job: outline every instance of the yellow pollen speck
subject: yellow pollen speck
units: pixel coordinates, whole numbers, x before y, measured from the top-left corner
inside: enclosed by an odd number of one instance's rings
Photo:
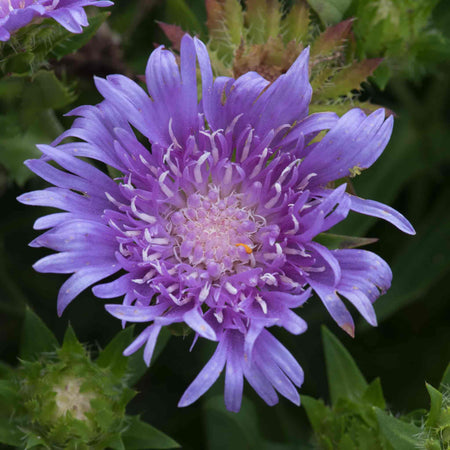
[[[242,243],[238,243],[234,245],[237,247],[240,246],[244,247],[245,250],[247,254],[251,254],[253,252],[251,247],[246,244]]]

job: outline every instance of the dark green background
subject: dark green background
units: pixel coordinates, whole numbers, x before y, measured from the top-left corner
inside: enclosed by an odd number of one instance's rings
[[[355,180],[356,191],[361,196],[388,203],[403,213],[418,231],[415,237],[405,235],[389,224],[355,214],[337,228],[336,232],[378,237],[379,241],[367,248],[382,256],[392,266],[394,278],[391,290],[376,303],[380,325],[375,329],[358,320],[355,339],[351,339],[333,323],[318,298],[313,298],[298,312],[309,324],[309,330],[299,337],[275,330],[275,334],[290,349],[305,370],[305,383],[300,393],[327,399],[328,394],[319,325],[325,323],[350,351],[368,380],[380,376],[390,409],[400,412],[429,406],[424,381],[437,385],[450,359],[450,161],[450,62],[441,60],[431,73],[413,81],[401,74],[393,78],[382,93],[374,85],[366,86],[364,95],[394,110],[397,115],[393,136],[386,150],[373,167]],[[22,189],[11,183],[2,175],[1,187],[0,246],[0,358],[15,365],[24,304],[29,304],[61,339],[69,320],[80,338],[94,353],[99,346],[104,347],[120,329],[120,323],[105,312],[102,301],[87,291],[74,301],[59,319],[56,314],[56,292],[66,277],[35,273],[30,265],[48,252],[26,246],[38,233],[32,229],[33,221],[44,213],[42,208],[24,207],[14,199],[23,192],[43,187],[44,183],[33,176]],[[228,417],[218,414],[212,397],[223,392],[223,376],[200,401],[189,408],[178,409],[176,405],[184,390],[203,366],[213,351],[213,346],[202,340],[189,352],[192,336],[172,338],[155,364],[137,386],[140,393],[131,403],[129,412],[142,414],[145,420],[170,435],[188,449],[253,448]],[[133,77],[144,72],[147,58],[156,43],[168,43],[154,21],[176,22],[204,33],[206,16],[202,0],[188,2],[195,13],[192,17],[175,8],[177,2],[118,0],[108,21],[115,31],[122,34],[122,53],[97,52],[92,60],[72,60],[58,69],[70,80],[79,80],[75,91],[78,97],[73,106],[96,103],[101,99],[93,86],[92,76],[122,71]],[[250,402],[235,419],[245,423],[247,413],[254,406],[261,435],[274,442],[293,443],[309,439],[310,428],[304,411],[282,398],[277,406],[270,408],[246,384],[244,393]],[[445,34],[450,28],[450,4],[443,0],[434,12],[434,22]],[[70,126],[71,120],[63,118],[64,127]],[[57,112],[60,117],[66,110]]]

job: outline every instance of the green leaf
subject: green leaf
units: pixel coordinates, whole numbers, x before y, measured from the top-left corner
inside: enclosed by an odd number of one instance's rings
[[[16,447],[19,447],[22,442],[23,435],[18,428],[9,422],[9,419],[0,419],[0,443]]]
[[[17,389],[16,388],[13,382],[9,380],[0,380],[0,403],[5,402],[9,406],[13,407],[14,402],[19,398]]]
[[[315,399],[309,396],[303,395],[301,397],[302,404],[307,414],[308,418],[315,433],[319,434],[324,423],[326,419],[331,413],[330,409],[327,407],[321,399]]]
[[[57,109],[62,108],[71,103],[75,98],[73,92],[60,81],[53,72],[49,71],[41,70],[34,75],[30,80],[26,79],[23,93],[25,103],[23,108],[24,119],[31,123],[36,112],[47,109]]]
[[[426,382],[426,387],[430,396],[430,401],[431,401],[429,414],[425,423],[425,427],[433,427],[437,426],[441,413],[441,409],[443,398],[442,393]]]
[[[109,367],[113,374],[119,377],[124,376],[127,371],[128,367],[129,358],[123,355],[124,349],[133,341],[134,326],[130,326],[120,331],[100,353],[96,361],[97,365],[104,368]]]
[[[140,449],[162,449],[179,448],[180,446],[173,439],[146,423],[140,420],[138,416],[130,417],[130,424],[127,430],[122,434],[122,438],[124,445],[127,450]]]
[[[346,11],[352,2],[352,0],[308,0],[308,3],[317,14],[325,26],[328,26],[336,24],[342,20]]]
[[[417,436],[421,430],[413,424],[399,420],[378,408],[375,408],[375,411],[380,429],[382,433],[395,450],[411,450],[416,448],[417,442]]]
[[[322,233],[318,235],[314,240],[319,243],[330,249],[356,248],[374,243],[379,240],[376,238],[365,238],[349,236],[335,234],[329,233]]]
[[[379,322],[389,317],[402,308],[418,299],[438,280],[450,270],[450,262],[447,256],[450,252],[450,229],[448,225],[450,217],[442,202],[438,202],[426,220],[417,230],[418,238],[412,239],[402,252],[398,254],[391,265],[394,276],[394,281],[391,289],[376,302],[375,308]],[[448,195],[443,197],[448,201]]]
[[[31,309],[27,308],[22,328],[22,332],[19,353],[19,357],[24,360],[30,360],[37,359],[41,353],[54,351],[59,346],[56,338],[50,330],[44,323]]]
[[[229,449],[238,450],[260,450],[262,441],[257,424],[257,416],[256,411],[252,403],[244,397],[242,403],[239,413],[233,413],[225,409],[223,394],[209,398],[204,405],[206,424],[206,431],[208,444],[207,448],[211,450],[225,450]]]
[[[449,363],[443,375],[442,379],[440,383],[440,391],[443,392],[443,389],[446,388],[447,390],[450,389],[450,363]]]
[[[349,352],[345,348],[333,334],[324,326],[322,328],[322,337],[325,355],[328,382],[329,386],[330,396],[333,405],[335,405],[338,399],[342,397],[354,400],[360,399],[368,387],[367,383]]]
[[[57,42],[55,44],[51,50],[51,55],[59,60],[64,56],[74,52],[84,46],[94,35],[102,24],[110,16],[111,12],[101,12],[93,16],[88,19],[89,25],[83,29],[83,33],[79,34],[68,33],[66,38],[61,39]]]
[[[166,0],[166,5],[165,22],[175,24],[181,26],[181,28],[187,32],[194,33],[198,33],[202,34],[204,28],[195,15],[185,0]]]
[[[78,340],[72,327],[70,323],[69,323],[64,336],[63,343],[61,349],[61,353],[65,353],[69,355],[77,354],[81,355],[85,355],[86,353],[85,349],[82,344]]]
[[[383,410],[386,408],[386,404],[383,393],[380,379],[376,378],[368,387],[362,396],[362,400],[370,405],[378,407]]]

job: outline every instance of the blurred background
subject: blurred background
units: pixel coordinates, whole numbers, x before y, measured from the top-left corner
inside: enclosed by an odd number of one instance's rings
[[[400,211],[411,221],[417,232],[417,236],[406,236],[388,223],[353,214],[333,231],[337,233],[379,238],[378,242],[367,247],[382,257],[391,265],[394,279],[390,291],[375,303],[380,326],[372,328],[361,320],[357,322],[355,340],[349,337],[333,323],[317,297],[312,299],[298,312],[309,324],[308,332],[298,337],[278,330],[274,332],[301,364],[305,372],[305,382],[300,393],[328,400],[328,391],[319,325],[325,323],[349,350],[368,380],[380,377],[389,408],[396,413],[429,406],[424,381],[437,385],[450,359],[450,102],[450,61],[444,53],[423,42],[423,47],[407,49],[384,89],[376,82],[364,83],[362,97],[395,112],[396,120],[391,142],[375,165],[353,181],[357,195],[386,203]],[[32,227],[35,220],[44,214],[43,208],[24,207],[15,200],[24,191],[45,188],[45,184],[20,164],[24,159],[37,155],[32,144],[34,137],[26,138],[19,145],[0,137],[0,144],[7,149],[0,160],[0,359],[15,365],[25,305],[30,305],[60,339],[70,321],[80,339],[94,352],[107,344],[120,329],[120,323],[105,312],[102,302],[87,291],[69,306],[61,319],[56,316],[56,296],[65,276],[34,273],[32,263],[49,252],[28,247],[28,243],[38,235]],[[277,406],[270,408],[246,385],[243,409],[238,415],[222,414],[223,376],[202,399],[192,406],[180,410],[176,405],[181,395],[213,352],[213,346],[202,340],[189,352],[192,336],[174,336],[137,386],[140,393],[131,403],[130,410],[174,438],[186,449],[253,448],[250,442],[253,425],[267,440],[284,444],[309,437],[310,427],[303,408],[296,407],[283,398]],[[54,64],[55,71],[71,86],[73,101],[70,106],[59,109],[42,124],[42,128],[60,130],[61,125],[52,121],[56,117],[65,129],[73,120],[62,115],[80,104],[94,104],[101,100],[93,84],[93,75],[105,76],[111,73],[123,73],[135,79],[144,73],[148,56],[156,44],[170,44],[156,21],[174,23],[203,37],[207,36],[205,0],[117,0],[106,24],[86,47]],[[433,28],[450,38],[450,2],[429,2]],[[414,68],[408,67],[410,57],[420,61]],[[246,428],[249,415],[257,419]],[[350,6],[345,17],[351,17],[353,12]]]

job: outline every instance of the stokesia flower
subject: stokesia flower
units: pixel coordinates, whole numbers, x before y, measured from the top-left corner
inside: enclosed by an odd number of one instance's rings
[[[30,23],[34,18],[39,17],[45,18],[49,17],[54,19],[70,32],[75,33],[81,33],[83,25],[87,27],[88,23],[84,7],[93,5],[99,7],[104,7],[111,6],[114,2],[105,0],[0,0],[0,41],[8,41],[12,33]]]
[[[205,44],[186,35],[181,44],[180,68],[174,55],[160,46],[151,54],[146,70],[147,93],[134,82],[118,74],[94,81],[105,100],[95,106],[82,106],[71,112],[79,118],[53,145],[39,145],[44,157],[26,162],[30,169],[56,187],[24,194],[19,200],[25,204],[55,207],[65,211],[38,218],[35,229],[51,229],[30,243],[36,247],[47,247],[57,252],[38,261],[34,268],[41,272],[74,273],[63,285],[58,295],[58,314],[83,290],[110,275],[119,274],[114,281],[94,286],[93,291],[98,298],[124,297],[123,304],[107,304],[106,311],[123,321],[149,324],[123,354],[129,355],[144,345],[144,359],[149,365],[160,328],[175,323],[186,323],[199,336],[218,342],[216,352],[182,396],[179,406],[188,406],[208,390],[225,367],[225,404],[232,412],[240,409],[244,378],[270,406],[278,402],[277,392],[299,405],[297,387],[303,383],[303,370],[284,346],[267,329],[275,324],[296,335],[305,332],[306,324],[292,309],[302,306],[314,289],[336,322],[353,336],[354,324],[340,296],[346,297],[373,326],[376,322],[372,302],[390,286],[391,270],[382,259],[367,250],[329,250],[313,239],[345,218],[350,210],[386,219],[407,233],[415,233],[407,220],[392,208],[347,194],[345,183],[334,189],[328,183],[370,166],[387,146],[394,120],[379,110],[367,117],[363,111],[354,108],[340,119],[333,113],[307,114],[312,91],[308,79],[308,49],[304,50],[290,69],[271,84],[254,71],[235,79],[219,77],[214,80]],[[80,157],[98,160],[123,174],[114,180]],[[196,60],[200,67],[202,100],[198,104]],[[329,130],[320,142],[311,142],[321,130]],[[138,141],[134,129],[138,130],[149,142]],[[79,138],[79,142],[61,143],[67,138]]]

